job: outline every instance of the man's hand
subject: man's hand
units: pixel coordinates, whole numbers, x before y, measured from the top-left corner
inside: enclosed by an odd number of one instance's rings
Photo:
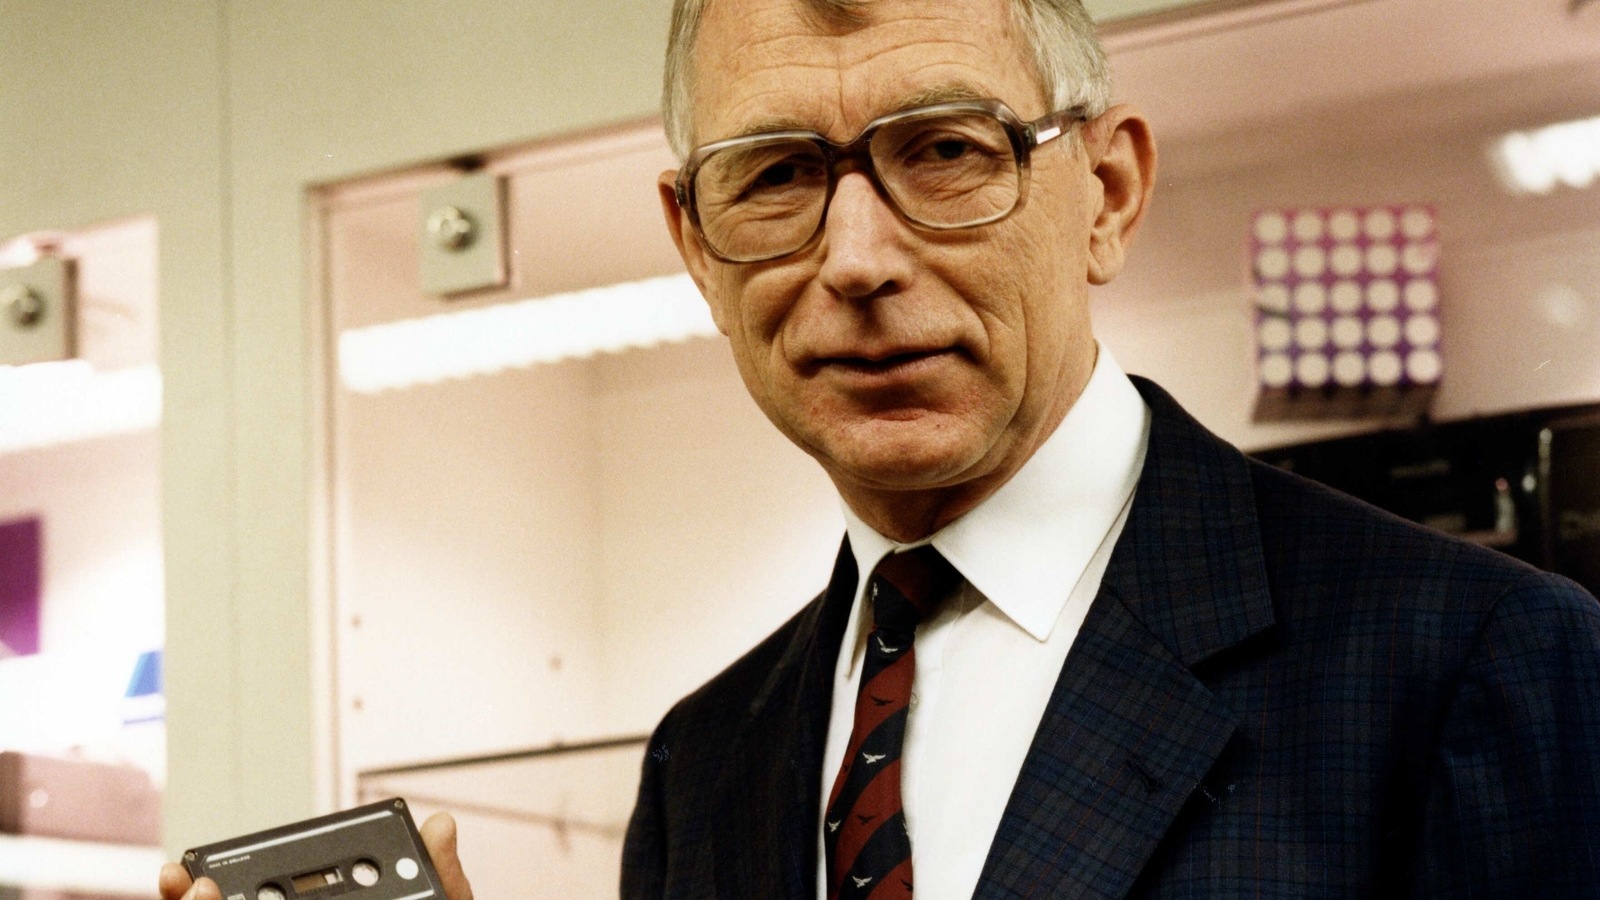
[[[447,812],[439,812],[429,817],[419,829],[424,843],[441,881],[447,900],[473,900],[472,890],[464,873],[456,852],[456,823]]]
[[[162,900],[221,900],[220,892],[215,882],[208,878],[201,878],[197,884],[192,882],[188,873],[180,864],[170,862],[163,865],[160,872],[159,885]]]
[[[425,846],[440,878],[447,900],[473,900],[472,891],[456,853],[456,824],[448,813],[441,812],[429,817],[419,829]],[[210,878],[202,878],[194,883],[185,869],[177,863],[166,863],[160,871],[159,887],[162,900],[222,900],[218,887]]]

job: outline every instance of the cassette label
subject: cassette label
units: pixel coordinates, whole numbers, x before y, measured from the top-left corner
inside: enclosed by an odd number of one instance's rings
[[[395,798],[195,848],[184,853],[183,862],[192,877],[210,877],[219,884],[224,900],[322,900],[339,896],[342,900],[444,900],[443,890],[404,801]]]

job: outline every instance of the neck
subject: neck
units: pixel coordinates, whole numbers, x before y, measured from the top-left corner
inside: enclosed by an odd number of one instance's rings
[[[844,500],[861,520],[884,536],[898,543],[911,543],[924,539],[979,505],[998,488],[997,484],[992,488],[978,492],[970,490],[971,486],[932,491],[862,492],[841,491]]]

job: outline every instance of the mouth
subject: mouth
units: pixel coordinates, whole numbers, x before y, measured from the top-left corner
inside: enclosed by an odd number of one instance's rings
[[[954,352],[951,348],[891,353],[880,356],[844,356],[821,358],[817,362],[820,367],[830,367],[864,375],[887,375],[914,370],[921,364]]]

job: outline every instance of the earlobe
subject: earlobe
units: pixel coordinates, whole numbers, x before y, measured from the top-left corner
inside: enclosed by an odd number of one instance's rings
[[[1155,184],[1156,150],[1149,124],[1137,110],[1127,105],[1118,105],[1085,126],[1085,145],[1090,156],[1091,174],[1100,187],[1100,203],[1091,227],[1088,277],[1091,283],[1098,285],[1110,282],[1121,270],[1128,247],[1141,223]]]
[[[677,172],[669,169],[658,176],[658,194],[667,227],[688,273],[707,302],[716,325],[723,334],[728,334],[719,306],[708,289],[707,278],[709,267],[709,258],[688,221],[688,214],[677,201],[675,184]]]

